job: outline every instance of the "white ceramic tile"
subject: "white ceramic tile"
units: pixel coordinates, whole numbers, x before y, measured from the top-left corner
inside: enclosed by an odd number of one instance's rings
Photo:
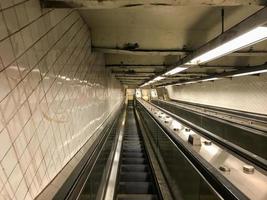
[[[24,126],[28,121],[31,116],[30,110],[28,104],[28,103],[26,100],[21,106],[19,110],[18,111],[19,119],[21,123],[22,127],[24,127]]]
[[[33,136],[30,142],[29,143],[28,148],[31,154],[34,155],[36,152],[38,148],[39,144],[38,140],[37,135],[33,135]]]
[[[20,164],[23,175],[24,174],[28,168],[29,165],[32,159],[31,155],[28,149],[25,149],[25,150],[20,159]]]
[[[27,98],[24,87],[22,83],[23,82],[19,82],[17,85],[12,91],[13,98],[15,102],[19,109],[24,109],[20,107],[24,106],[22,105],[24,104],[25,106],[26,98]]]
[[[15,57],[19,57],[26,49],[20,32],[18,32],[14,34],[10,37],[14,52]]]
[[[20,3],[25,2],[25,0],[13,0],[15,6],[17,7],[19,4]]]
[[[7,67],[15,58],[14,54],[13,53],[11,42],[9,38],[5,39],[4,41],[0,42],[0,53],[2,61],[4,66]]]
[[[14,196],[14,194],[11,189],[10,185],[5,184],[5,185],[0,193],[0,197],[1,197],[0,199],[3,200],[1,199],[5,200],[9,200],[13,198],[12,197]]]
[[[25,26],[29,23],[29,21],[28,17],[26,13],[25,3],[24,3],[17,5],[15,8],[16,13],[18,18],[19,27],[21,28]]]
[[[28,60],[30,69],[33,69],[36,65],[38,61],[36,55],[34,54],[36,54],[34,49],[32,48],[30,48],[26,53],[28,57]]]
[[[26,124],[23,129],[23,130],[27,143],[29,143],[32,137],[35,132],[35,130],[36,128],[32,119],[30,119]]]
[[[17,108],[13,98],[12,93],[9,93],[2,101],[0,104],[0,108],[6,122],[9,122],[11,118],[12,117],[13,117],[17,110]]]
[[[14,4],[13,0],[1,0],[1,7],[3,8],[7,8],[13,6]]]
[[[13,191],[16,191],[23,177],[21,170],[19,165],[17,164],[15,168],[12,172],[8,179],[8,181]]]
[[[4,97],[6,97],[11,90],[10,86],[9,85],[9,84],[5,70],[1,72],[0,73],[0,102],[2,101]]]
[[[24,180],[22,180],[15,194],[16,199],[24,199],[28,191],[27,185],[26,184]]]
[[[27,193],[24,200],[33,200],[32,196],[31,196],[30,192],[27,192]]]
[[[20,120],[19,117],[18,113],[16,113],[11,119],[7,125],[7,129],[9,133],[10,137],[10,138],[12,142],[13,143],[21,133],[22,129],[23,128]]]
[[[26,4],[25,2],[26,12],[28,16],[30,21],[31,21],[37,18],[41,15],[41,10],[40,6],[39,1],[34,0],[30,0],[26,2]]]
[[[24,28],[20,31],[22,35],[22,36],[25,46],[26,50],[27,49],[33,44],[32,33],[31,35],[31,30],[30,26],[28,26]]]
[[[19,71],[16,63],[13,63],[5,69],[7,79],[8,79],[10,87],[11,87],[11,89],[15,88],[20,81],[21,79],[20,73]]]
[[[37,167],[38,169],[40,165],[43,158],[43,156],[40,148],[38,148],[35,153],[34,156],[34,160]]]
[[[1,147],[0,154],[0,160],[4,159],[3,158],[10,148],[12,144],[10,139],[9,136],[9,135],[6,129],[3,129],[3,130],[0,134]]]
[[[22,158],[21,157],[25,150],[27,145],[27,142],[24,136],[24,134],[22,131],[19,136],[16,139],[14,143],[15,150],[17,154],[18,158]]]
[[[17,158],[15,152],[13,148],[10,148],[9,150],[1,162],[3,169],[5,172],[7,177],[9,177],[11,173],[14,169],[17,163]]]
[[[7,30],[3,17],[2,12],[0,12],[0,40],[1,40],[6,37],[7,37],[8,34]]]
[[[3,15],[7,25],[8,32],[11,34],[15,32],[19,29],[19,26],[16,14],[14,7],[10,7],[12,8],[9,8],[3,11]]]
[[[16,60],[17,64],[18,67],[21,74],[22,78],[24,78],[30,70],[28,59],[27,54],[22,54],[24,55],[20,56],[20,58]]]
[[[26,172],[24,174],[24,178],[28,186],[29,185],[31,186],[35,173],[33,162],[32,164],[31,162],[27,168]]]

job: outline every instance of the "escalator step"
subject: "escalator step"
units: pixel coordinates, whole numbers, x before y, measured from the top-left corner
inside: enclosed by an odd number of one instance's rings
[[[143,147],[143,144],[133,143],[126,143],[128,144],[123,144],[123,147]]]
[[[125,164],[143,164],[147,163],[147,160],[143,158],[122,158],[122,163]]]
[[[121,171],[124,172],[142,172],[149,171],[149,169],[148,165],[144,164],[129,165],[128,163],[128,165],[122,164],[121,167]]]
[[[133,112],[133,106],[128,106],[127,111],[127,115],[124,133],[123,140],[121,155],[121,160],[119,176],[117,191],[117,200],[157,200],[157,190],[155,186],[153,177],[151,173],[151,169],[148,162],[146,154],[145,146],[141,135],[139,134],[137,125],[135,120],[135,116]]]
[[[119,193],[122,194],[152,194],[156,193],[156,190],[152,182],[119,182]]]
[[[117,196],[117,200],[156,200],[158,199],[156,195],[144,194],[120,194]]]
[[[131,158],[144,158],[145,157],[144,153],[133,152],[129,152],[127,153],[122,153],[123,158],[124,157]]]
[[[120,181],[125,182],[143,182],[152,181],[152,178],[150,173],[146,172],[125,172],[121,173],[120,177]]]
[[[142,150],[145,148],[141,147],[136,146],[138,147],[130,146],[125,146],[124,145],[123,150],[133,150],[133,151],[138,150]]]
[[[123,149],[122,151],[126,153],[143,153],[144,150],[142,149]]]

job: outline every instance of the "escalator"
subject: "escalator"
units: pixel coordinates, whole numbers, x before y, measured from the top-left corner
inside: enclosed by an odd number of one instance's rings
[[[208,199],[212,200],[229,199],[249,199],[232,184],[219,172],[214,169],[206,162],[187,148],[187,142],[184,146],[177,138],[172,137],[144,106],[143,106],[139,100],[134,101],[128,101],[127,107],[118,112],[118,116],[110,120],[110,127],[107,127],[100,136],[99,141],[96,141],[96,146],[90,156],[84,158],[86,163],[83,167],[81,172],[73,174],[73,182],[67,182],[53,199],[78,200],[163,200],[181,199],[204,200]],[[75,174],[80,175],[77,179]]]
[[[117,191],[116,199],[121,200],[131,199],[132,200],[155,200],[160,199],[159,193],[157,187],[147,155],[144,145],[143,139],[138,129],[135,118],[134,114],[133,101],[129,101],[127,109],[127,115],[126,119],[124,135],[122,145],[121,158],[121,162],[118,176]]]

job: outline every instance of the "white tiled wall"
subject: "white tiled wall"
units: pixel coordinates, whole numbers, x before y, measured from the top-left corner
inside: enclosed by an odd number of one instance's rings
[[[54,10],[41,10],[38,0],[0,0],[0,114],[0,199],[34,199],[42,190],[57,174],[87,140],[97,127],[122,100],[121,85],[111,77],[109,72],[105,70],[103,55],[99,54],[92,54],[90,50],[90,34],[86,25],[76,11],[66,9]]]
[[[170,98],[185,101],[203,104],[222,107],[227,108],[240,110],[257,113],[263,114],[267,114],[267,73],[256,76],[250,76],[236,77],[232,79],[224,79],[212,82],[199,83],[182,86],[168,86],[167,89]]]

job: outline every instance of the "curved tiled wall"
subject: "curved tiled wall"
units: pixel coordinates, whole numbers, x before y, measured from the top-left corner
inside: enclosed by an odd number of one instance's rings
[[[105,69],[103,55],[91,53],[90,40],[90,34],[86,25],[76,11],[66,9],[54,10],[41,10],[38,0],[18,0],[14,1],[1,0],[0,4],[1,8],[0,15],[0,138],[0,199],[33,199],[41,192],[83,145],[91,135],[117,105],[121,103],[123,99],[121,85],[111,77],[110,73]]]

